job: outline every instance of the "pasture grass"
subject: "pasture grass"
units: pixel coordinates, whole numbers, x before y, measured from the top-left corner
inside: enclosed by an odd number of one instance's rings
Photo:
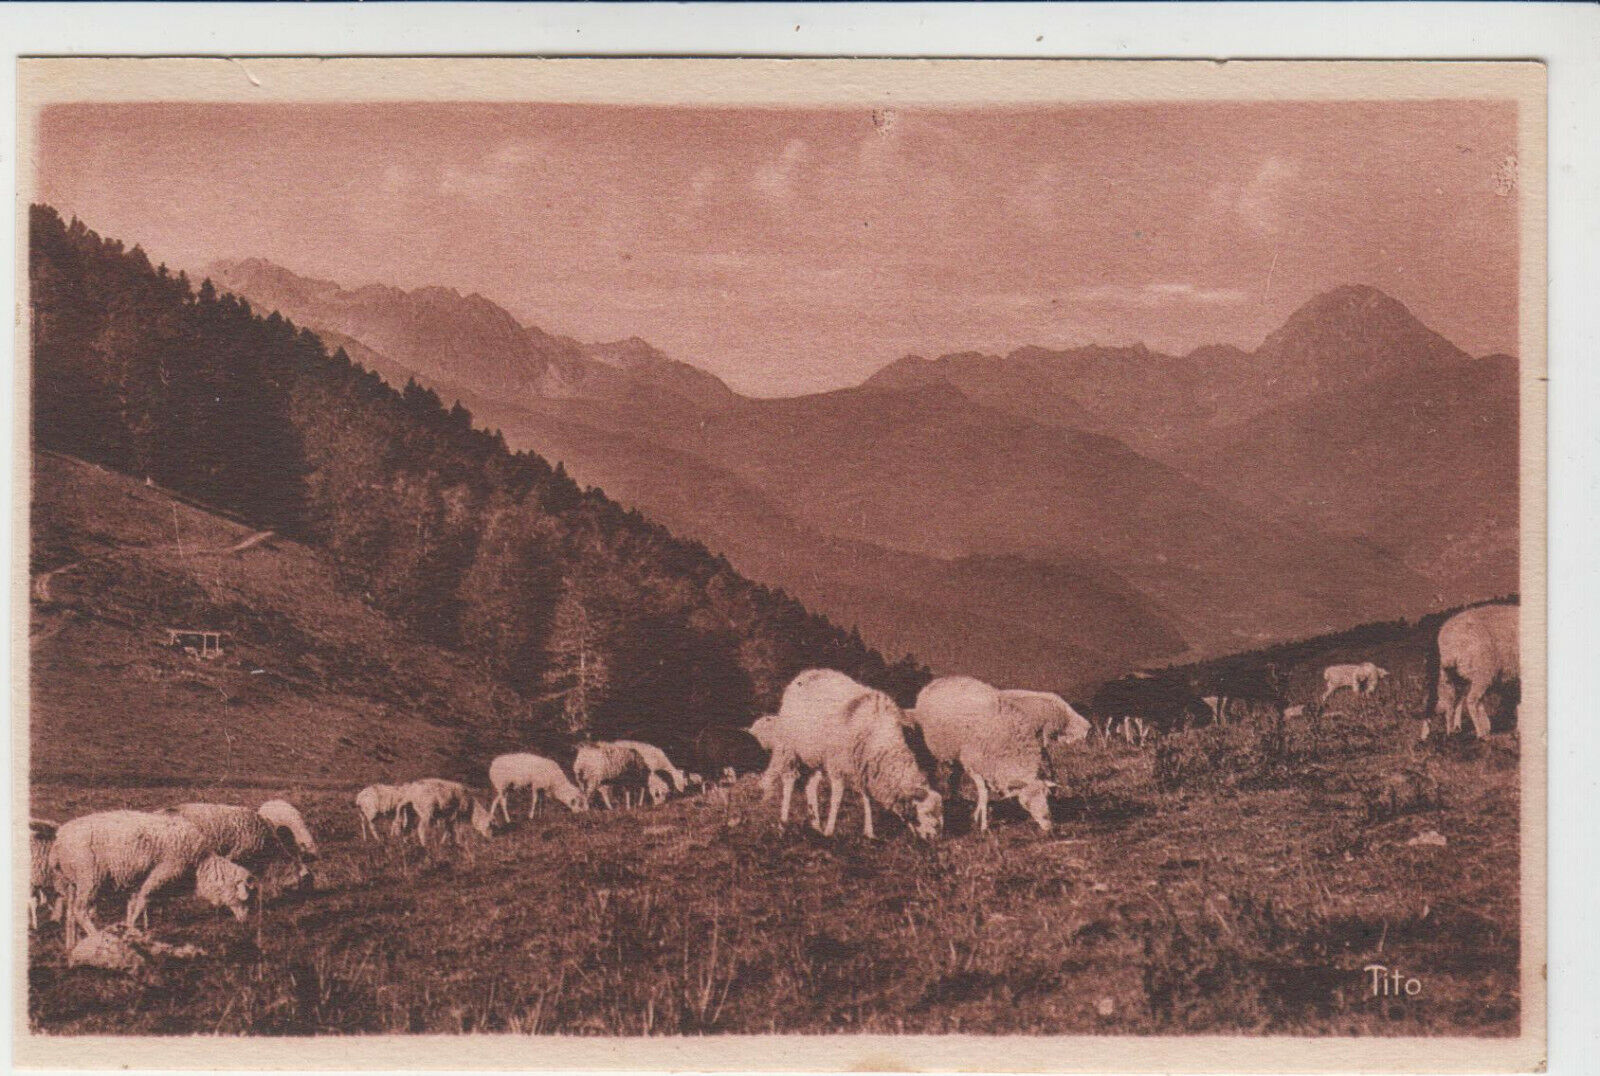
[[[867,842],[853,798],[832,841],[793,819],[784,829],[749,777],[726,798],[682,798],[657,809],[525,816],[493,840],[422,850],[413,840],[361,842],[349,787],[213,788],[209,797],[253,804],[280,794],[303,807],[324,849],[315,891],[269,901],[259,931],[181,897],[158,903],[151,918],[159,938],[204,946],[207,957],[157,966],[138,980],[64,966],[58,925],[36,932],[29,951],[30,1025],[48,1033],[233,1033],[287,1035],[400,1032],[626,1035],[804,1032],[1393,1035],[1513,1035],[1520,1019],[1516,736],[1418,747],[1406,699],[1392,692],[1281,729],[1250,722],[1174,735],[1154,749],[1096,740],[1060,753],[1056,831],[1042,836],[1011,804],[1000,807],[988,835],[970,832],[970,800],[951,806],[949,835],[924,845],[890,822]],[[35,783],[33,811],[59,818],[110,806],[152,807],[195,796],[168,788],[91,789],[67,783]],[[1378,962],[1422,979],[1420,997],[1375,999],[1363,968]],[[1428,829],[1447,836],[1447,847],[1406,843]]]

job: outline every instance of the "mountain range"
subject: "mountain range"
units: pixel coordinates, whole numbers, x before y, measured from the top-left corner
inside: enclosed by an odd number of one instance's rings
[[[787,591],[888,651],[911,650],[941,672],[964,671],[1006,682],[1071,687],[1139,665],[1221,653],[1503,593],[1516,589],[1517,363],[1507,356],[1471,358],[1421,324],[1403,305],[1371,287],[1343,287],[1313,298],[1252,352],[1219,345],[1172,357],[1139,347],[900,358],[857,387],[790,399],[753,399],[637,338],[593,345],[524,325],[492,301],[445,288],[341,287],[254,258],[207,267],[216,284],[311,328],[393,383],[416,379],[503,432],[509,445],[562,461],[571,475],[723,554],[744,574]]]

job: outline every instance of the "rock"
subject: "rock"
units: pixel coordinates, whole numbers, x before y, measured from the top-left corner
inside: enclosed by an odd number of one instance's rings
[[[1405,842],[1410,846],[1430,846],[1443,847],[1447,845],[1447,838],[1434,830],[1427,830]]]

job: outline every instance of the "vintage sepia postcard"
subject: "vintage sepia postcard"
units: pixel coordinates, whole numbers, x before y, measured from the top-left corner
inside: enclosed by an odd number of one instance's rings
[[[62,58],[21,61],[16,595],[14,1025],[18,1063],[36,1067],[1534,1071],[1545,1045],[1545,70],[1539,63]]]

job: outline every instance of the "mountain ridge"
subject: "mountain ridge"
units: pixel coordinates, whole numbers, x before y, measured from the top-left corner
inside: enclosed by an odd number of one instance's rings
[[[1028,574],[1017,566],[1063,564],[1125,582],[1151,603],[1141,655],[1088,627],[1071,630],[1055,644],[1065,665],[1083,666],[1102,653],[1127,666],[1170,656],[1175,637],[1192,657],[1419,609],[1502,589],[1504,571],[1473,573],[1471,556],[1451,555],[1451,539],[1406,547],[1407,528],[1430,523],[1428,512],[1382,528],[1383,497],[1360,509],[1363,475],[1341,473],[1337,485],[1351,512],[1307,506],[1306,476],[1335,465],[1295,435],[1316,425],[1297,404],[1351,396],[1350,388],[1413,374],[1423,380],[1471,359],[1417,320],[1403,304],[1370,286],[1349,284],[1308,299],[1254,350],[1208,344],[1174,357],[1144,347],[1017,348],[1004,357],[972,352],[895,360],[858,385],[806,396],[766,399],[742,397],[712,375],[665,355],[638,336],[594,345],[553,337],[564,357],[541,377],[485,383],[438,363],[415,374],[447,395],[453,391],[515,444],[563,460],[571,474],[702,540],[750,570],[869,630],[901,638],[890,617],[867,615],[874,595],[902,618],[921,617],[926,597],[880,584],[891,563],[950,604],[946,628],[982,603],[956,585],[967,558],[998,557],[1011,581]],[[1009,668],[999,647],[949,649],[930,628],[912,650],[944,649],[967,669]],[[1356,431],[1385,425],[1361,410],[1391,408],[1395,401],[1364,394],[1364,404],[1341,407],[1341,422]],[[1496,526],[1462,531],[1461,547],[1491,550],[1503,564],[1506,541]],[[1273,450],[1296,461],[1275,472],[1250,445],[1269,434]],[[1071,608],[1088,592],[1066,579],[1045,577]],[[1013,592],[991,573],[980,585],[989,592]],[[1380,491],[1406,485],[1380,472]],[[1404,463],[1390,453],[1385,473]]]

